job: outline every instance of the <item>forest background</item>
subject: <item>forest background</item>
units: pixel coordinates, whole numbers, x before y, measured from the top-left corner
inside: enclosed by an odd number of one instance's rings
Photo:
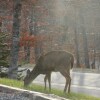
[[[9,56],[7,58],[8,63],[9,61],[10,71],[9,70],[11,76],[12,74],[12,70],[15,70],[18,65],[19,64],[23,64],[30,63],[35,64],[35,63],[40,55],[53,50],[65,50],[70,52],[74,54],[75,58],[75,67],[82,68],[96,69],[100,69],[100,44],[99,46],[100,40],[100,13],[99,15],[100,7],[100,1],[98,0],[83,0],[85,1],[79,0],[28,0],[0,0],[0,34],[4,34],[7,35],[7,39],[1,42],[4,44],[6,43],[10,52]]]

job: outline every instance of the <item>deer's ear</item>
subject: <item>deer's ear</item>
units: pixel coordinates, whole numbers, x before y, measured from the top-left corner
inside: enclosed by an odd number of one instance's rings
[[[31,71],[28,69],[27,71],[27,75],[29,75]]]

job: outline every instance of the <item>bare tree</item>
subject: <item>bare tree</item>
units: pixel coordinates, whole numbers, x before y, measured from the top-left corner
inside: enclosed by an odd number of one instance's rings
[[[89,60],[88,49],[87,36],[85,31],[85,27],[84,24],[85,26],[84,22],[84,18],[82,10],[80,14],[81,25],[81,29],[83,37],[83,44],[84,52],[84,56],[85,64],[86,68],[90,68]]]
[[[21,0],[14,0],[13,3],[14,1],[13,15],[13,24],[12,39],[11,54],[11,59],[10,63],[9,72],[8,74],[10,78],[16,78],[17,74],[16,76],[15,72],[17,69],[18,54],[19,48],[19,40],[20,30],[20,26],[21,12],[21,6],[22,8]]]
[[[30,33],[29,31],[30,35],[29,33],[30,36],[33,35],[33,26],[34,28],[33,24],[34,12],[34,6],[32,4],[30,12],[30,14],[31,12],[30,17],[29,29]],[[28,63],[30,62],[30,46],[26,46],[28,47],[25,47],[26,51],[25,61]]]
[[[80,67],[80,66],[79,53],[78,42],[77,33],[77,29],[75,27],[75,40],[74,38],[75,42],[75,45],[76,49],[75,47],[76,55],[76,67]]]

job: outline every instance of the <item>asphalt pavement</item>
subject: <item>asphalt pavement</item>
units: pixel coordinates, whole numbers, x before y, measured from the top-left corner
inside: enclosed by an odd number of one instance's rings
[[[86,94],[98,97],[100,97],[100,74],[98,73],[89,73],[75,72],[71,72],[72,81],[71,90],[72,92]],[[54,73],[53,71],[51,78],[51,83],[52,87],[58,88],[59,86],[59,89],[63,90],[65,85],[65,78],[58,72]],[[44,75],[40,75],[32,82],[35,83],[36,83],[44,85]]]

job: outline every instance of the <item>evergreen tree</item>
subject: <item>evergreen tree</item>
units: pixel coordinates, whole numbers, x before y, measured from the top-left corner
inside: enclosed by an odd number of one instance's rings
[[[9,56],[10,50],[8,48],[8,43],[7,45],[6,41],[7,37],[9,36],[4,33],[0,32],[0,66],[8,67],[8,63],[7,58]]]

